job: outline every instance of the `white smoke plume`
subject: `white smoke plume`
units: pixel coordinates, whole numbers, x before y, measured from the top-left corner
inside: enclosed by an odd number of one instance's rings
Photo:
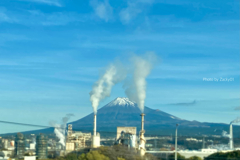
[[[116,84],[126,78],[126,72],[124,67],[119,62],[115,64],[110,64],[108,68],[107,68],[105,72],[93,86],[92,90],[90,93],[90,101],[91,101],[94,113],[95,115],[97,112],[97,108],[101,100],[102,100],[105,98],[110,96],[112,87]]]
[[[231,135],[226,133],[228,132],[223,130],[222,135],[224,137],[230,138],[231,136]]]
[[[142,113],[144,112],[144,106],[146,95],[146,87],[147,85],[146,78],[150,73],[157,61],[157,56],[153,53],[149,53],[142,56],[133,56],[131,59],[131,61],[133,65],[133,72],[130,81],[126,81],[125,86],[124,84],[125,92],[125,93],[130,100],[136,102]]]
[[[230,122],[230,124],[235,123],[239,123],[240,121],[240,117],[239,117],[234,120]]]
[[[66,127],[67,123],[71,116],[75,116],[72,114],[67,114],[66,116],[62,118],[62,122],[61,124],[57,124],[57,123],[52,121],[51,120],[50,125],[54,127],[54,132],[59,139],[59,143],[61,143],[64,147],[65,145],[66,137],[65,139],[66,131]]]

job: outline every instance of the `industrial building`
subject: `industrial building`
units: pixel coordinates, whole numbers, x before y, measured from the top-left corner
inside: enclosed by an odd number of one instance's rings
[[[119,144],[127,146],[132,148],[136,148],[139,146],[137,145],[136,130],[137,130],[136,127],[117,127],[117,131],[116,144]]]
[[[36,141],[36,154],[39,160],[40,159],[46,159],[48,154],[48,147],[47,149],[48,145],[48,137],[42,134],[41,134],[37,136]]]
[[[138,149],[139,154],[142,156],[144,156],[146,151],[145,144],[146,146],[146,140],[144,136],[145,132],[144,127],[144,118],[145,114],[142,113],[140,116],[141,116],[141,129],[139,137],[139,145],[138,143],[136,134],[137,130],[136,127],[117,127],[117,132],[116,143],[114,144],[119,144],[127,146],[133,148]]]
[[[17,133],[15,143],[15,156],[18,158],[23,158],[25,153],[25,142],[24,135],[21,133]]]
[[[91,133],[87,133],[77,132],[72,130],[72,124],[69,124],[68,127],[67,135],[66,148],[67,151],[73,151],[77,149],[84,148],[86,147],[86,140],[90,140],[91,138]]]

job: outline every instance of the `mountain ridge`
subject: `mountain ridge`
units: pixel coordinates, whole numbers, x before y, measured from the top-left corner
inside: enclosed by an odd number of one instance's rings
[[[185,135],[200,135],[204,134],[205,135],[210,134],[221,135],[223,130],[229,130],[229,124],[215,123],[210,123],[206,122],[202,123],[197,121],[190,121],[183,119],[162,111],[158,109],[152,109],[146,106],[145,106],[144,110],[145,116],[145,127],[146,133],[153,133],[157,135],[167,135],[174,134],[176,126],[176,124],[179,124],[179,132]],[[121,126],[136,127],[139,132],[141,125],[141,118],[140,116],[141,112],[136,103],[131,101],[127,98],[123,97],[117,97],[112,101],[108,103],[97,111],[97,131],[104,134],[116,132],[117,127]],[[92,132],[93,128],[93,119],[94,113],[90,113],[84,117],[75,121],[68,123],[73,125],[73,130],[78,131],[88,132]],[[28,131],[24,133],[53,133],[54,128],[48,128],[40,130]]]

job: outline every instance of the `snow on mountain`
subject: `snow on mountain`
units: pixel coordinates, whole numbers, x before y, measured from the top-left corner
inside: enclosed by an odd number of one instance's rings
[[[123,97],[119,97],[117,98],[106,105],[105,107],[113,107],[117,106],[128,107],[137,107],[137,104],[136,103],[131,101],[127,98]]]

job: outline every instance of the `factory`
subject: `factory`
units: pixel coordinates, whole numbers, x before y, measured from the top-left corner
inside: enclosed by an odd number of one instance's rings
[[[21,133],[17,133],[15,143],[15,156],[18,158],[23,158],[25,153],[25,142],[24,135]]]
[[[141,130],[139,136],[139,140],[137,137],[137,133],[136,135],[137,129],[136,127],[117,127],[117,133],[116,140],[115,144],[120,144],[126,146],[130,148],[134,148],[141,156],[144,156],[146,152],[146,147],[145,149],[146,141],[146,140],[144,136],[145,131],[144,128],[144,118],[145,114],[142,113],[140,116],[141,116]]]
[[[66,151],[73,151],[78,149],[85,148],[86,146],[86,141],[91,139],[91,133],[85,133],[74,131],[72,129],[72,124],[68,124],[67,138],[66,143]]]
[[[39,160],[40,159],[47,159],[48,153],[48,137],[42,134],[41,134],[37,136],[36,141],[37,142],[36,145],[36,154]]]
[[[138,148],[137,142],[136,129],[137,131],[136,127],[117,127],[117,133],[116,140],[115,144],[119,144],[136,149]]]

